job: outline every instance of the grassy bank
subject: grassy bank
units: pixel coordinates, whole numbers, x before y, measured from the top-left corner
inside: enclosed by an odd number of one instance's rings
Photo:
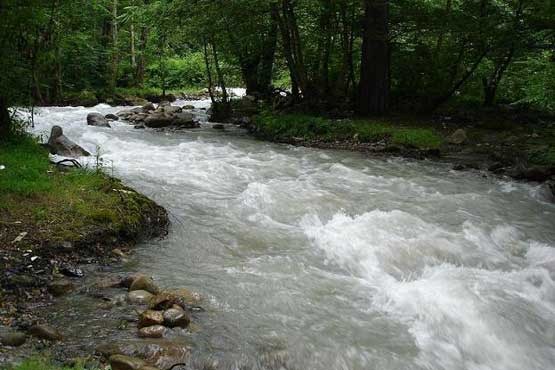
[[[343,119],[337,120],[301,114],[285,114],[281,115],[265,112],[258,115],[255,120],[256,131],[259,136],[270,140],[287,142],[292,141],[317,141],[325,143],[342,142],[375,143],[381,142],[386,145],[392,145],[410,149],[426,150],[439,148],[442,144],[442,138],[433,129],[404,125],[392,124],[384,121]]]
[[[34,359],[29,359],[18,365],[7,369],[10,370],[85,370],[86,368],[80,365],[70,366],[72,367],[56,365],[50,361],[45,359],[36,358],[32,358]]]

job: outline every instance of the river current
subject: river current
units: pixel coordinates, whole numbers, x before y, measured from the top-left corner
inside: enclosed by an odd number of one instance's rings
[[[119,121],[110,129],[86,126],[86,114],[91,112],[114,113],[121,109],[102,105],[92,108],[51,107],[38,109],[33,132],[47,137],[53,124],[62,126],[66,135],[93,153],[99,152],[108,171],[167,208],[173,221],[167,238],[140,244],[133,256],[133,269],[152,275],[163,286],[185,286],[204,295],[206,312],[201,315],[198,332],[192,335],[195,356],[215,358],[228,368],[241,368],[245,363],[260,368],[309,370],[354,369],[544,370],[555,368],[555,205],[547,201],[540,186],[485,177],[478,173],[452,171],[450,165],[434,162],[373,158],[357,153],[320,150],[259,142],[238,129],[216,130],[204,121],[201,128],[172,134],[138,129]],[[197,108],[208,107],[208,102],[193,102]],[[204,119],[203,110],[195,110],[199,118]]]

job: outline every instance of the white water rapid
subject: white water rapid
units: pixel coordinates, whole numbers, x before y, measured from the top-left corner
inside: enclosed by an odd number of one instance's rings
[[[33,132],[47,136],[55,123],[63,127],[66,135],[94,154],[98,149],[110,171],[129,185],[153,198],[172,213],[172,226],[168,238],[140,244],[134,256],[135,269],[153,275],[163,286],[187,286],[208,298],[198,332],[191,334],[197,355],[212,357],[234,369],[251,362],[260,368],[319,369],[549,370],[555,367],[555,206],[545,199],[539,186],[483,177],[476,173],[451,171],[449,165],[420,161],[373,159],[360,154],[275,145],[254,140],[236,128],[220,132],[204,122],[201,129],[172,133],[138,130],[120,121],[110,129],[86,126],[86,115],[90,112],[113,113],[121,109],[101,105],[90,109],[65,107],[40,109]],[[208,102],[193,102],[199,108]]]

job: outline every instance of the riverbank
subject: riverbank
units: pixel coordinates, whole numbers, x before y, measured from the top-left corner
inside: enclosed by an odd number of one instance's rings
[[[2,269],[0,280],[1,301],[0,306],[0,334],[3,343],[20,344],[32,340],[24,335],[36,324],[47,324],[44,309],[36,309],[55,303],[54,297],[62,296],[79,287],[83,274],[82,265],[97,264],[106,265],[120,260],[134,244],[142,239],[165,235],[169,222],[166,211],[151,200],[124,185],[118,180],[105,174],[101,170],[67,169],[54,166],[49,162],[48,152],[33,139],[27,136],[19,136],[2,143],[0,150],[0,258]]]
[[[482,120],[464,123],[445,118],[425,120],[416,118],[392,117],[382,120],[332,119],[303,114],[283,114],[263,112],[254,117],[248,129],[259,139],[301,146],[357,151],[381,155],[440,160],[452,163],[454,170],[475,170],[486,171],[520,180],[543,182],[555,181],[555,125],[547,123],[531,124],[486,117]]]

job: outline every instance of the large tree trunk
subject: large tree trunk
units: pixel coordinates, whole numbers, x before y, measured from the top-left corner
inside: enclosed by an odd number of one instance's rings
[[[388,20],[389,16],[389,0],[365,0],[365,12],[363,22],[363,34],[362,55],[357,113],[364,116],[373,115],[380,115],[386,112],[389,106],[390,82],[390,57],[389,34]]]
[[[7,104],[6,99],[2,96],[0,96],[0,140],[7,138],[9,136],[11,129],[11,122],[9,113],[7,109]]]
[[[277,44],[277,21],[273,15],[272,17],[269,32],[265,40],[262,52],[260,64],[258,71],[258,80],[259,92],[265,95],[269,93],[272,85],[272,79],[275,55]]]

